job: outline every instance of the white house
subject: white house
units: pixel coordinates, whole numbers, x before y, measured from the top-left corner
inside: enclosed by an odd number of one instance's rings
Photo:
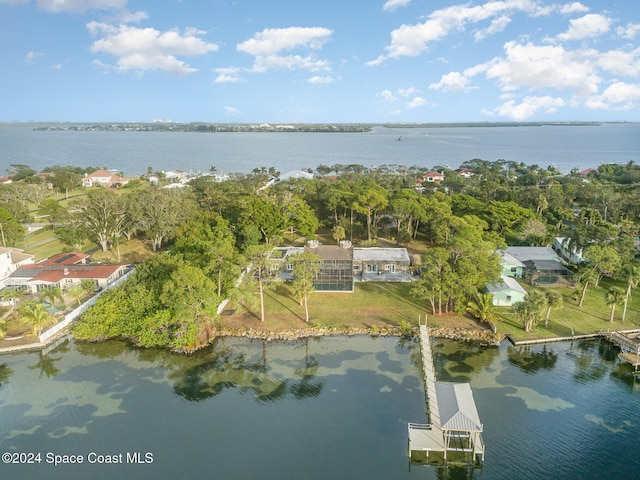
[[[0,288],[4,288],[6,279],[21,266],[34,263],[34,255],[26,254],[21,249],[6,247],[0,247]]]
[[[99,169],[89,174],[85,174],[82,183],[84,187],[100,186],[105,187],[115,187],[127,184],[129,180],[116,174],[103,169]]]
[[[514,278],[502,275],[500,281],[486,286],[486,292],[493,295],[492,303],[496,306],[511,306],[515,303],[522,301],[527,293],[526,291]]]

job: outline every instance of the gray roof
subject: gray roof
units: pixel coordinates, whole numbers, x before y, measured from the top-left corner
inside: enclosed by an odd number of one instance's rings
[[[275,181],[281,182],[286,181],[290,179],[301,179],[299,178],[308,179],[314,179],[313,174],[303,171],[291,171],[286,173],[279,176]]]
[[[506,252],[522,262],[530,260],[549,260],[560,261],[560,259],[553,249],[549,247],[512,246],[511,246],[506,248]]]
[[[353,260],[353,247],[344,248],[336,245],[320,245],[315,248],[308,247],[310,246],[305,247],[305,251],[309,251],[313,253],[318,255],[323,260]]]
[[[526,269],[530,270],[532,269],[538,271],[554,272],[559,273],[565,275],[572,275],[572,271],[567,268],[561,263],[557,261],[553,260],[529,260],[525,262]]]
[[[353,257],[354,261],[379,261],[402,262],[410,263],[410,259],[406,248],[393,248],[372,247],[368,248],[353,248]]]
[[[499,253],[501,257],[501,264],[510,265],[520,267],[524,267],[524,264],[522,262],[512,255],[505,251]]]
[[[511,290],[516,291],[525,295],[527,294],[526,290],[513,278],[503,275],[501,277],[501,281],[491,284],[487,285],[486,289],[491,294],[510,289]]]
[[[477,411],[470,384],[463,383],[436,382],[435,386],[438,403],[442,430],[451,430],[473,432],[478,432],[484,430]]]

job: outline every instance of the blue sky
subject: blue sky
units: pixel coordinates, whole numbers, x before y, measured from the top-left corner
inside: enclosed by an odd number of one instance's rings
[[[0,0],[0,121],[147,122],[156,120],[254,123],[339,122],[590,121],[640,121],[640,9],[636,0],[586,0],[582,1],[522,0],[447,1],[421,0]]]

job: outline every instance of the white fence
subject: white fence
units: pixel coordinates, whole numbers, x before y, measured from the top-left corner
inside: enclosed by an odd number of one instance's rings
[[[51,328],[42,333],[39,337],[40,343],[43,343],[50,339],[69,325],[76,319],[89,307],[95,304],[102,292],[100,292],[72,311],[65,315],[64,319]],[[108,289],[119,285],[125,281],[134,271],[133,269],[128,272],[106,287]]]

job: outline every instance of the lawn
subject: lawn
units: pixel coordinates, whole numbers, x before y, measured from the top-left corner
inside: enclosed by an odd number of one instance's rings
[[[313,326],[318,327],[333,327],[366,328],[392,326],[399,326],[403,320],[417,326],[419,317],[423,323],[427,312],[425,304],[412,297],[409,292],[411,287],[411,283],[370,283],[356,283],[355,293],[343,293],[317,292],[310,295],[309,300],[310,326],[305,323],[304,310],[293,296],[289,287],[285,284],[279,284],[275,290],[266,290],[265,295],[265,324],[261,325],[259,315],[259,304],[248,309],[231,305],[222,315],[222,326],[229,328],[263,328],[275,331]],[[477,327],[478,323],[469,318],[455,315],[428,316],[430,326],[469,327]]]
[[[626,290],[626,286],[619,282],[605,278],[598,287],[593,286],[589,287],[582,307],[578,307],[578,302],[572,297],[573,289],[568,288],[548,289],[560,293],[563,297],[563,307],[551,311],[548,328],[544,328],[544,320],[534,327],[531,332],[525,332],[520,321],[511,312],[510,308],[500,307],[500,318],[496,323],[499,333],[504,333],[509,335],[516,341],[561,337],[568,337],[572,335],[580,335],[597,333],[601,331],[627,330],[640,328],[640,295],[635,291],[628,306],[625,322],[621,321],[623,305],[616,306],[614,321],[609,322],[611,307],[606,305],[605,297],[609,288],[613,286],[618,286]],[[534,290],[531,286],[520,283],[529,291]],[[544,292],[546,289],[536,289]]]

